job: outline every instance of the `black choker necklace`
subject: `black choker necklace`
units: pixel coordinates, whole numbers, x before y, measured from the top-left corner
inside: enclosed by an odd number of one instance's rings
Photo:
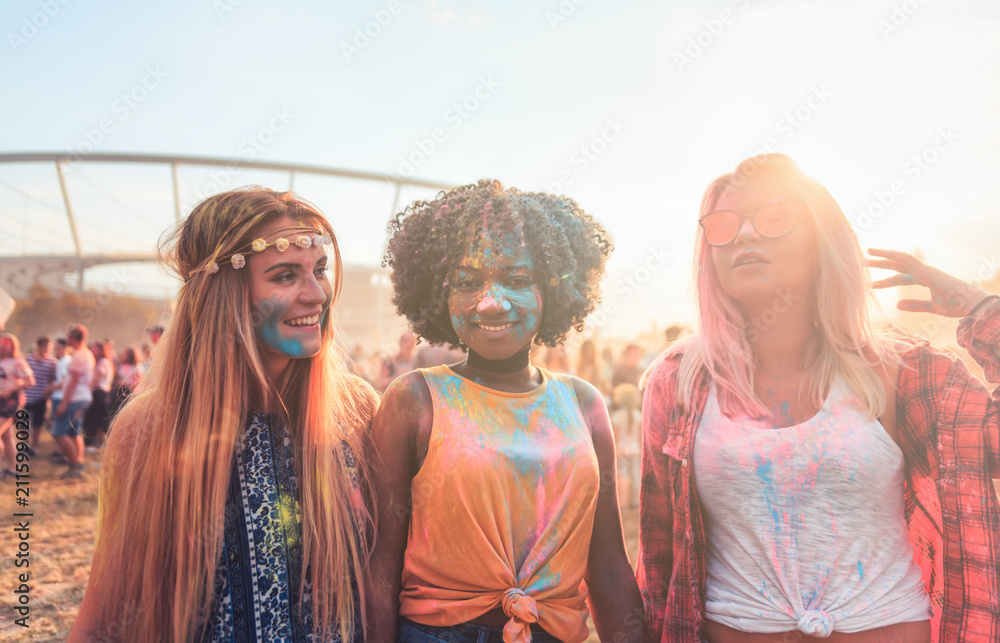
[[[472,367],[481,370],[501,374],[512,373],[522,369],[529,365],[529,347],[508,358],[497,360],[488,359],[478,354],[470,348],[468,352],[467,364]]]

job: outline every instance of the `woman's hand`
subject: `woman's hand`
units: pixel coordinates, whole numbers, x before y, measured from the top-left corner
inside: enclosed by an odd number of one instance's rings
[[[915,312],[928,312],[955,318],[965,317],[980,302],[992,293],[952,276],[936,268],[926,265],[915,257],[905,252],[870,248],[868,251],[870,255],[883,258],[868,260],[869,267],[893,270],[899,273],[873,283],[873,288],[884,288],[916,284],[928,288],[930,292],[930,300],[906,299],[899,300],[897,307],[901,310]]]

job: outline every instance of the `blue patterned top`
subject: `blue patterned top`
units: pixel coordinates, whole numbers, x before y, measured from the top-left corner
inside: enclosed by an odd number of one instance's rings
[[[310,585],[307,580],[300,616],[298,607],[302,567],[301,516],[292,442],[284,424],[271,415],[252,411],[235,457],[226,500],[223,549],[218,569],[211,621],[207,624],[205,641],[225,643],[266,642],[313,642],[311,619],[312,611]],[[355,641],[363,641],[358,596],[355,588]],[[349,465],[353,465],[353,455],[347,450]],[[339,642],[341,637],[336,636],[329,641]]]

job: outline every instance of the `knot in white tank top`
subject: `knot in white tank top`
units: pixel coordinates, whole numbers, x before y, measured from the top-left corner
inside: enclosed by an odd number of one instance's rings
[[[857,632],[887,625],[930,618],[930,603],[909,539],[904,515],[903,454],[877,420],[867,417],[843,382],[837,379],[820,411],[811,420],[782,429],[758,420],[728,418],[720,410],[713,382],[696,435],[693,456],[694,476],[705,519],[707,550],[706,618],[741,631],[767,634],[795,630],[822,638],[837,632]]]

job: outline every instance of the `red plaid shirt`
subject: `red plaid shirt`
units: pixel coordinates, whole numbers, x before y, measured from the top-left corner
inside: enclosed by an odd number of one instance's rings
[[[1000,640],[1000,507],[991,478],[1000,476],[1000,387],[991,395],[957,358],[918,344],[904,354],[897,395],[898,441],[906,462],[906,516],[911,538],[932,600],[935,642],[996,643]],[[691,464],[695,435],[708,394],[708,379],[699,384],[690,413],[682,409],[677,391],[679,353],[669,355],[653,367],[644,396],[639,576],[652,641],[664,643],[700,643],[706,586],[706,535]],[[958,329],[959,342],[984,369],[988,381],[1000,382],[1000,305],[997,301],[975,319],[963,318]]]

